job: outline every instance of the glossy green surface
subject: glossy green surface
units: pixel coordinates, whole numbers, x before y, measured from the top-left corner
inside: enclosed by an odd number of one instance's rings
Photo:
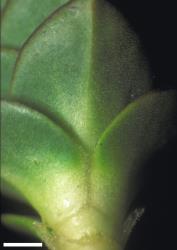
[[[30,39],[21,52],[14,77],[11,93],[19,99],[45,109],[64,120],[74,130],[87,146],[93,147],[101,134],[118,112],[134,99],[141,95],[150,88],[151,83],[145,62],[140,52],[136,37],[131,31],[121,15],[118,15],[114,8],[102,1],[81,1],[72,1],[72,2],[56,12],[40,28]]]
[[[37,236],[41,235],[41,231],[42,227],[41,223],[37,221],[33,218],[17,215],[9,214],[5,214],[1,216],[2,223],[7,223],[5,224],[11,225],[11,229],[15,230],[18,232],[29,235],[33,237],[37,237]]]
[[[31,34],[41,23],[43,21],[57,8],[69,1],[67,0],[41,0],[27,0],[10,0],[8,4],[8,8],[5,10],[4,15],[2,20],[1,41],[2,44],[11,47],[20,48],[26,40]]]
[[[2,221],[13,228],[36,232],[51,250],[122,250],[137,220],[144,213],[144,208],[137,208],[129,214],[131,204],[135,200],[140,187],[140,173],[148,158],[168,141],[175,131],[176,96],[173,91],[158,93],[148,92],[151,88],[151,74],[146,60],[142,53],[138,39],[120,13],[106,1],[100,0],[44,1],[42,6],[40,1],[28,0],[15,0],[10,2],[4,13],[2,24],[2,41],[6,46],[20,47],[15,67],[12,73],[16,57],[7,49],[2,51],[3,59],[2,68],[3,72],[4,100],[2,104],[2,142],[1,153],[2,179],[19,191],[38,213],[41,219],[39,234],[31,218],[12,215],[5,215]],[[5,189],[13,196],[13,192],[4,185]]]
[[[63,192],[63,185],[69,185],[69,182],[75,181],[81,179],[81,187],[80,193],[76,196],[84,197],[84,181],[85,183],[83,168],[83,164],[80,160],[85,156],[81,155],[80,148],[62,129],[51,122],[47,117],[21,105],[8,103],[4,102],[1,107],[2,111],[2,148],[1,153],[2,173],[2,177],[18,188],[21,193],[30,201],[35,209],[37,209],[40,214],[47,213],[51,220],[55,220],[56,215],[55,208],[60,205],[62,210],[64,200],[59,198]],[[70,195],[74,200],[74,187],[72,187],[72,191]],[[62,188],[57,187],[60,183]],[[62,174],[62,180],[59,179]],[[76,206],[80,206],[79,202]],[[53,192],[51,189],[51,184],[52,186]],[[46,200],[45,204],[42,203]]]

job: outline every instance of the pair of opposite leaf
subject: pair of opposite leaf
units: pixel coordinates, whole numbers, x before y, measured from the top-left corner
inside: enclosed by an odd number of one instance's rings
[[[122,250],[136,221],[143,212],[143,208],[130,209],[140,189],[140,182],[139,178],[142,167],[146,160],[160,147],[166,143],[175,130],[175,115],[176,97],[173,91],[157,93],[149,91],[152,85],[151,76],[146,60],[142,54],[139,42],[122,15],[105,0],[37,0],[10,0],[2,2],[2,47],[1,51],[2,67],[2,139],[1,160],[2,168],[3,192],[16,198],[20,194],[30,203],[40,216],[41,222],[27,216],[8,214],[2,216],[3,222],[16,230],[23,231],[34,234],[41,238],[50,250],[68,250],[90,249],[101,250]]]

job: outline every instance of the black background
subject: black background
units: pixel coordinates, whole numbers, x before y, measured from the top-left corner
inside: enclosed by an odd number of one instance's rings
[[[177,249],[177,242],[176,238],[177,232],[176,223],[177,203],[176,205],[177,191],[177,138],[173,138],[170,143],[152,157],[147,164],[146,172],[144,174],[144,188],[141,193],[139,202],[141,202],[146,205],[146,211],[144,217],[137,225],[131,236],[126,250],[168,250]],[[120,0],[118,1],[110,0],[117,8],[122,10],[132,26],[139,36],[144,48],[146,55],[149,59],[153,74],[154,88],[160,90],[177,89],[177,36],[177,9],[174,1],[142,0]]]
[[[144,183],[142,191],[139,198],[139,202],[146,205],[146,211],[143,218],[136,226],[131,236],[126,250],[168,250],[177,249],[177,244],[176,235],[177,231],[175,222],[177,209],[176,199],[177,195],[177,139],[173,138],[171,142],[149,160],[144,176]],[[153,74],[154,88],[160,90],[173,89],[177,89],[177,41],[176,37],[177,31],[177,9],[175,5],[175,1],[170,0],[166,1],[146,0],[110,0],[117,8],[123,12],[133,28],[137,33],[142,43],[145,53],[148,57]],[[3,228],[2,232],[4,241],[29,241],[27,238],[19,236]],[[2,210],[7,210],[7,208],[12,206],[7,200],[3,202]]]

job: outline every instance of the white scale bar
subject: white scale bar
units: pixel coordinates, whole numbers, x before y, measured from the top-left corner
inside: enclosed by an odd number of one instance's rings
[[[3,243],[3,247],[42,247],[42,243]]]

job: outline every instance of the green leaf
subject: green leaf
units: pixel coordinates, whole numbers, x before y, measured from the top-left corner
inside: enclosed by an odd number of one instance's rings
[[[173,91],[169,92],[155,93],[148,94],[140,98],[129,105],[125,108],[105,131],[97,144],[91,175],[92,190],[93,196],[93,203],[104,212],[111,215],[112,220],[117,221],[119,226],[121,226],[121,222],[124,218],[136,196],[137,192],[140,188],[140,172],[143,168],[143,165],[149,157],[167,142],[169,138],[173,136],[176,129],[176,118],[177,96]]]
[[[9,183],[17,188],[47,222],[54,223],[74,211],[78,210],[83,204],[87,196],[86,194],[87,188],[85,185],[86,181],[87,164],[84,164],[85,158],[85,154],[81,146],[69,135],[61,128],[55,124],[46,116],[38,112],[19,104],[4,102],[2,104],[2,138],[1,161],[2,168],[1,171],[2,177]]]
[[[70,0],[42,0],[42,2],[39,0],[11,0],[3,16],[2,23],[1,41],[3,45],[19,48],[22,46],[25,41],[38,26],[56,9],[64,4]]]
[[[7,0],[0,0],[1,12],[3,10],[7,2]]]
[[[32,237],[34,241],[34,239],[40,241],[38,240],[42,240],[47,245],[48,249],[54,250],[59,248],[55,248],[54,246],[56,239],[54,234],[53,231],[44,224],[43,224],[34,218],[30,217],[13,214],[3,214],[1,217],[1,222],[7,227],[13,230],[22,234],[25,234]]]
[[[2,178],[24,196],[33,207],[41,215],[41,222],[39,231],[34,228],[33,219],[14,215],[5,215],[3,221],[15,228],[35,232],[43,239],[50,249],[83,249],[83,247],[99,249],[120,249],[121,240],[125,243],[138,217],[143,213],[143,209],[135,209],[131,215],[127,215],[140,187],[140,171],[147,159],[173,135],[175,119],[175,93],[169,92],[156,94],[152,93],[139,98],[151,88],[151,76],[146,60],[142,53],[137,36],[133,33],[121,14],[104,0],[74,0],[70,1],[48,0],[43,0],[43,4],[36,0],[17,0],[11,1],[3,13],[2,26],[2,42],[7,46],[18,47],[20,49],[9,92],[8,90],[14,62],[9,51],[4,54],[3,64],[4,70],[3,83],[5,87],[4,94],[9,101],[4,101],[2,105],[2,147],[1,151],[2,173]],[[17,195],[5,186],[5,191],[13,196]],[[122,230],[128,232],[123,235]]]
[[[9,228],[21,233],[29,235],[36,238],[37,236],[40,237],[41,235],[42,224],[39,222],[34,218],[19,215],[9,214],[3,214],[1,217],[1,222]]]
[[[13,49],[2,48],[1,51],[1,96],[6,96],[8,93],[10,86],[10,81],[12,77],[12,74],[14,67],[17,56],[17,51]]]
[[[138,40],[136,36],[130,29],[123,16],[105,1],[87,0],[88,1],[79,0],[72,1],[57,11],[33,34],[21,52],[16,69],[11,94],[21,101],[30,105],[32,104],[51,112],[57,117],[59,117],[72,126],[78,136],[92,149],[103,131],[117,114],[130,102],[144,93],[150,88],[151,83],[149,71],[146,61],[142,55]]]

